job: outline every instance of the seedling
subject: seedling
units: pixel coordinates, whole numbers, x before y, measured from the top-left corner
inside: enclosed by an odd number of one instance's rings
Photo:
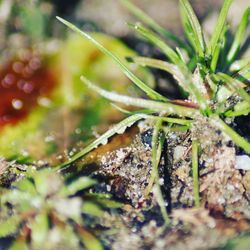
[[[29,170],[26,178],[13,184],[11,189],[1,190],[1,221],[0,238],[9,236],[14,238],[10,249],[51,249],[57,248],[57,245],[66,238],[70,248],[78,249],[80,244],[84,245],[86,249],[90,249],[99,250],[103,249],[101,244],[89,229],[86,223],[86,216],[92,216],[97,218],[103,215],[104,208],[119,207],[119,203],[110,200],[109,195],[101,194],[89,193],[88,189],[94,185],[96,181],[87,177],[81,177],[71,182],[66,182],[61,175],[51,170],[48,169],[40,171]],[[52,236],[59,233],[64,237],[56,241]],[[8,214],[4,217],[4,211]]]
[[[77,160],[82,157],[101,144],[105,144],[110,137],[117,133],[123,133],[125,129],[142,119],[152,119],[155,123],[155,133],[165,130],[166,123],[172,126],[177,124],[185,130],[189,129],[198,118],[203,117],[225,134],[229,136],[233,142],[247,153],[250,153],[250,143],[240,135],[223,120],[227,117],[235,117],[241,115],[247,115],[250,111],[250,96],[247,91],[250,73],[250,59],[241,59],[243,52],[245,37],[250,11],[250,7],[246,9],[240,22],[239,26],[232,42],[227,39],[228,27],[226,23],[226,19],[232,0],[225,0],[214,30],[209,41],[205,41],[202,28],[188,0],[179,0],[180,10],[186,41],[182,40],[164,29],[137,7],[127,0],[120,1],[142,22],[128,25],[138,34],[161,50],[166,57],[166,61],[143,57],[130,58],[128,62],[147,67],[155,68],[171,73],[181,89],[188,93],[188,98],[181,100],[170,100],[161,94],[152,89],[129,70],[128,65],[110,51],[105,48],[89,34],[79,29],[64,19],[56,17],[63,23],[71,29],[92,42],[102,52],[113,59],[128,78],[147,95],[149,99],[137,98],[122,95],[102,89],[83,76],[81,78],[82,82],[92,90],[113,102],[139,107],[145,110],[131,113],[127,112],[130,116],[113,127],[96,140],[59,167],[61,169],[66,168]],[[201,141],[195,139],[192,144],[193,148],[192,156],[195,199],[195,203],[199,207],[198,170],[198,148]],[[158,161],[156,154],[159,143],[153,143],[153,156],[152,163],[154,169]],[[166,40],[170,40],[178,45],[175,49],[166,44]],[[238,101],[232,105],[227,101],[232,98]],[[159,138],[155,134],[153,138]],[[158,179],[156,173],[154,178]]]

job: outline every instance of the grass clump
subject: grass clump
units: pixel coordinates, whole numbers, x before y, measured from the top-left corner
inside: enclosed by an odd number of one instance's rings
[[[89,192],[89,188],[93,187],[96,181],[88,177],[83,176],[73,180],[66,179],[58,173],[48,169],[39,171],[29,169],[25,178],[12,184],[10,189],[1,189],[1,219],[0,238],[9,237],[12,239],[10,249],[60,249],[60,247],[72,249],[82,249],[81,246],[84,245],[84,249],[99,250],[103,249],[102,245],[93,233],[94,227],[92,222],[92,231],[88,223],[89,217],[98,218],[103,215],[105,209],[119,207],[119,203],[110,200],[108,195],[92,193]]]
[[[83,76],[81,78],[82,82],[92,90],[113,102],[144,108],[133,113],[127,112],[130,116],[116,125],[80,152],[75,155],[68,161],[59,166],[60,170],[67,167],[102,143],[106,143],[108,139],[116,133],[123,133],[127,127],[142,119],[151,119],[155,122],[154,140],[161,137],[156,135],[170,130],[173,126],[177,125],[185,130],[189,130],[200,117],[204,117],[219,130],[231,138],[233,142],[247,153],[250,153],[250,143],[240,135],[224,121],[226,117],[234,117],[248,114],[250,110],[250,96],[247,91],[249,83],[250,59],[241,60],[241,56],[244,52],[244,45],[249,15],[249,8],[245,11],[233,40],[228,39],[228,27],[226,19],[232,0],[225,0],[212,35],[209,41],[205,41],[202,28],[188,0],[179,0],[180,10],[184,31],[186,38],[182,40],[164,29],[137,7],[127,0],[120,1],[142,22],[128,25],[140,36],[147,40],[154,46],[159,48],[166,57],[165,61],[144,57],[137,57],[129,58],[128,62],[124,62],[110,51],[105,48],[89,34],[79,29],[75,26],[62,18],[58,17],[60,21],[73,30],[96,45],[102,52],[113,59],[128,78],[147,95],[149,99],[137,98],[122,95],[102,89]],[[181,89],[188,93],[188,97],[181,100],[170,100],[158,93],[134,75],[129,69],[127,63],[133,63],[146,67],[159,69],[170,73],[174,78]],[[203,142],[194,137],[192,144],[193,171],[195,204],[199,207],[198,166],[198,152],[199,144]],[[160,142],[155,141],[152,148],[153,156],[152,161],[153,169],[157,168],[159,160],[158,153]],[[174,43],[178,46],[174,49],[167,44],[167,39]],[[228,101],[233,98],[238,100],[232,103]],[[158,181],[156,173],[153,181]]]

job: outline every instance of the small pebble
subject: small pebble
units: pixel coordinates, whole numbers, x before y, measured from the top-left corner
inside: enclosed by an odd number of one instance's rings
[[[236,164],[235,168],[237,169],[246,170],[250,170],[250,157],[247,155],[238,155],[240,156],[236,156]]]

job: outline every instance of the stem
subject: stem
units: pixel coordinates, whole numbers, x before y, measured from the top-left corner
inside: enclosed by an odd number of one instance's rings
[[[161,157],[161,155],[163,142],[164,141],[159,139],[159,133],[162,125],[162,121],[158,120],[155,125],[153,133],[152,142],[152,172],[151,177],[149,182],[149,186],[151,186],[151,189],[154,182],[156,186],[156,191],[155,193],[157,202],[158,202],[161,212],[163,218],[166,226],[170,224],[170,220],[167,212],[165,202],[162,194],[160,185],[159,180],[158,168]]]
[[[191,118],[200,113],[197,109],[196,109],[178,105],[174,104],[170,102],[161,102],[143,99],[141,98],[136,98],[118,94],[117,93],[108,91],[101,88],[94,84],[84,76],[81,76],[81,81],[88,87],[92,90],[96,92],[107,99],[112,100],[110,101],[122,103],[128,105],[136,106],[138,107],[145,108],[156,111],[161,112],[163,111],[171,115],[171,114],[185,117],[189,117]]]
[[[214,117],[213,119],[216,125],[226,134],[233,140],[235,144],[242,148],[245,152],[250,153],[250,143],[242,137],[230,127],[222,120],[218,117]]]
[[[194,197],[195,207],[200,207],[199,187],[199,181],[198,164],[198,144],[197,140],[193,140],[192,143],[192,167],[193,183],[193,187]]]

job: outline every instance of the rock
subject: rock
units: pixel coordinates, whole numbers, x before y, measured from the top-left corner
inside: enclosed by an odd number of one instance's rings
[[[244,188],[245,188],[248,195],[250,195],[250,172],[249,171],[247,172],[246,173],[243,177],[242,183],[243,183]]]
[[[236,156],[236,163],[235,168],[237,169],[246,170],[250,170],[250,157],[247,155],[238,155],[240,156]]]

